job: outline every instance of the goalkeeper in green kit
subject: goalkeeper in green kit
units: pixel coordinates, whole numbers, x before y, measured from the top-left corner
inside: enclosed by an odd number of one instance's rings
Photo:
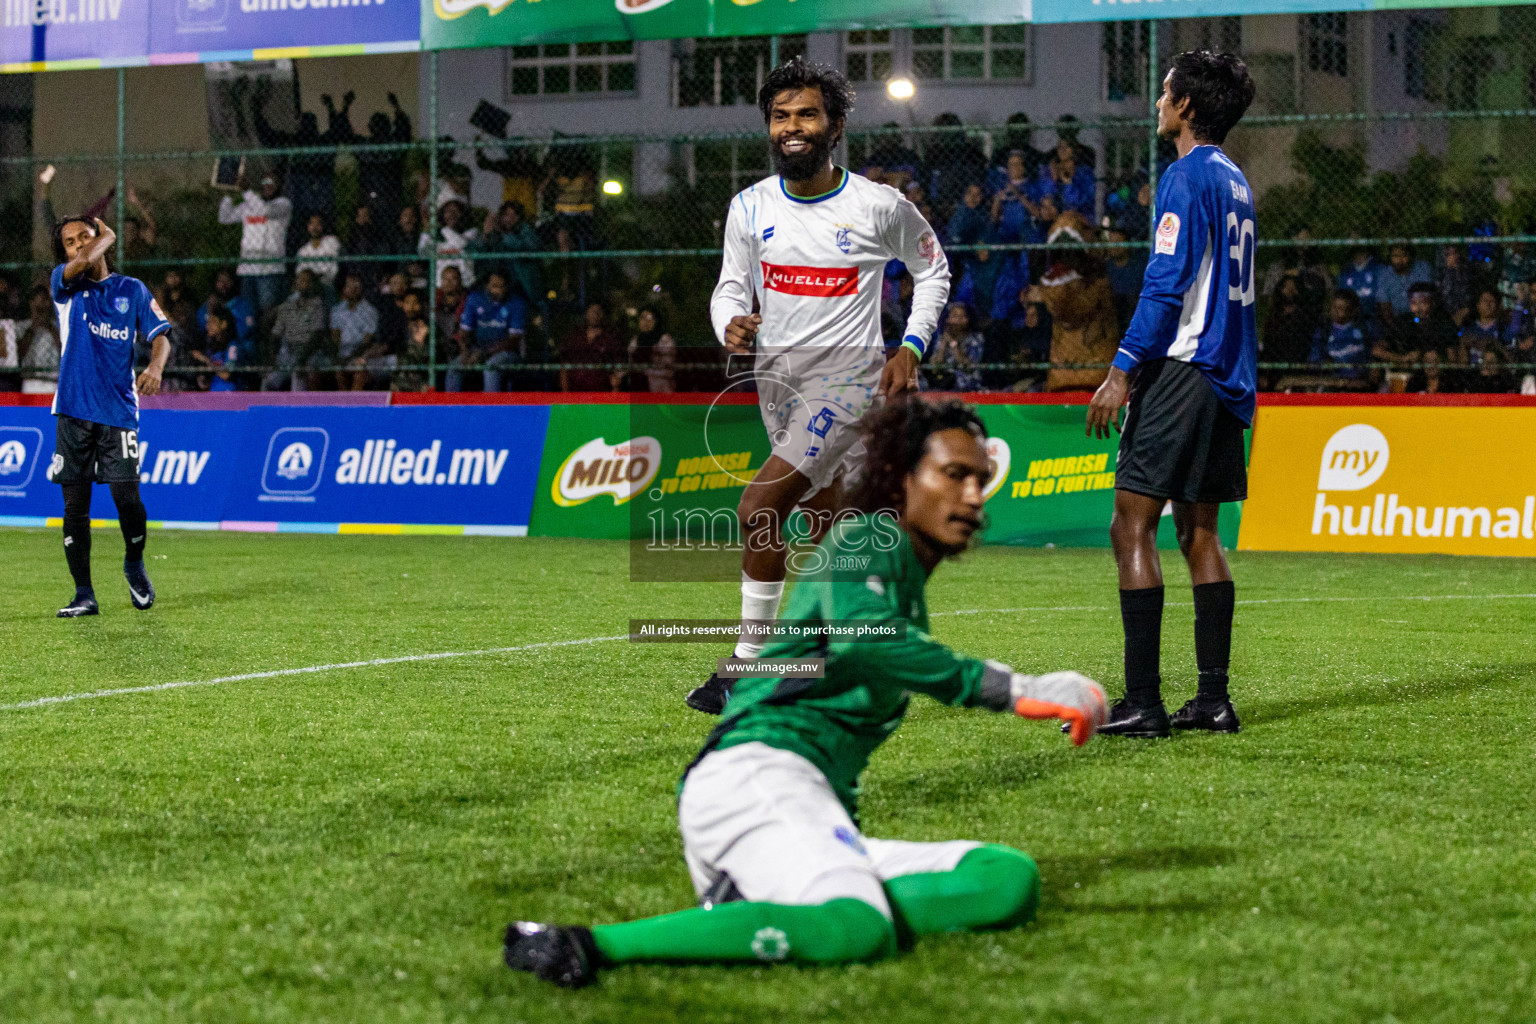
[[[763,962],[840,963],[876,960],[894,953],[900,935],[1012,926],[1033,918],[1040,880],[1033,860],[1015,848],[969,841],[924,843],[866,838],[855,824],[858,778],[873,752],[899,726],[914,692],[950,704],[1067,721],[1075,743],[1085,743],[1104,719],[1107,703],[1099,685],[1074,671],[1029,675],[954,652],[928,637],[924,583],[940,561],[964,551],[982,525],[988,463],[983,446],[986,430],[974,412],[956,401],[938,405],[916,400],[886,407],[869,426],[861,516],[835,526],[819,549],[821,566],[796,585],[784,617],[802,628],[839,619],[895,626],[903,638],[889,642],[846,642],[819,636],[770,645],[763,658],[825,658],[825,678],[747,677],[737,682],[719,724],[685,775],[678,805],[685,857],[701,907],[648,919],[589,927],[515,922],[507,927],[504,958],[509,967],[573,989],[592,982],[600,969],[633,962]]]

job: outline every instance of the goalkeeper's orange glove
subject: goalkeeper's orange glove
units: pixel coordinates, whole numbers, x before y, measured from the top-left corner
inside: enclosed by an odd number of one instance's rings
[[[1093,680],[1075,671],[1059,671],[1036,676],[1013,673],[1009,679],[1014,712],[1022,717],[1033,719],[1062,719],[1070,725],[1070,734],[1074,745],[1082,746],[1104,722],[1107,715],[1107,701],[1103,689]]]

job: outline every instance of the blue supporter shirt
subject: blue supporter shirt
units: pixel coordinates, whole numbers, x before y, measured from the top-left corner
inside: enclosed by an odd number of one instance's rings
[[[478,347],[488,347],[503,343],[511,332],[525,332],[528,318],[528,302],[522,295],[510,291],[499,303],[492,299],[483,291],[477,290],[466,299],[460,322],[461,329],[473,336]]]
[[[1325,354],[1329,362],[1349,366],[1370,361],[1374,336],[1367,322],[1360,321],[1343,324],[1329,323],[1318,329],[1315,334],[1309,362],[1322,364]],[[1357,369],[1339,370],[1338,377],[1352,379],[1364,376],[1364,371]]]
[[[84,273],[65,283],[62,264],[53,270],[49,289],[57,311],[60,328],[60,357],[58,386],[52,405],[52,413],[129,430],[138,428],[138,402],[134,372],[134,344],[138,333],[151,340],[171,327],[147,287],[137,279],[113,273],[99,283]]]
[[[1170,165],[1157,186],[1158,225],[1135,313],[1113,363],[1128,373],[1146,361],[1166,357],[1189,363],[1204,373],[1222,404],[1246,424],[1251,423],[1256,402],[1257,329],[1255,311],[1255,276],[1256,232],[1251,192],[1244,176],[1219,147],[1203,144]]]
[[[234,320],[238,344],[243,358],[250,362],[255,362],[255,333],[256,319],[248,302],[238,294],[228,299],[219,300]],[[208,304],[203,302],[197,309],[197,324],[200,331],[206,333],[207,326]]]
[[[1031,190],[1031,200],[1037,203],[1047,195],[1055,197],[1059,211],[1075,210],[1093,220],[1096,195],[1096,185],[1094,173],[1089,167],[1076,166],[1072,180],[1063,184],[1053,177],[1049,166],[1043,166],[1040,170],[1036,187]]]
[[[1337,288],[1353,290],[1359,300],[1361,313],[1367,320],[1374,320],[1377,314],[1377,305],[1384,300],[1382,294],[1382,278],[1388,269],[1370,258],[1363,267],[1350,263],[1343,268],[1337,278]],[[1406,288],[1403,297],[1406,299]]]

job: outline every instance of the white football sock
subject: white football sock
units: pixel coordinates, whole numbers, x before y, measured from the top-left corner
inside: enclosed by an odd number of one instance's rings
[[[744,623],[773,621],[777,618],[784,585],[784,581],[764,582],[755,580],[742,573],[742,619]],[[756,658],[766,645],[762,642],[750,642],[743,636],[735,647],[734,656],[741,658]]]

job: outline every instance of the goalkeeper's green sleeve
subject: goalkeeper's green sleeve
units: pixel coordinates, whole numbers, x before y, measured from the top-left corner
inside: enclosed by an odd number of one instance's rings
[[[876,960],[891,954],[895,948],[895,927],[880,911],[860,900],[847,898],[812,906],[733,901],[705,909],[692,909],[631,922],[595,926],[591,929],[596,946],[607,964],[641,961],[737,962],[742,961],[840,963]]]
[[[1029,856],[1008,846],[990,844],[968,852],[952,871],[901,875],[885,881],[885,890],[901,929],[914,935],[1018,925],[1033,919],[1039,900],[1040,881],[1037,866]]]

